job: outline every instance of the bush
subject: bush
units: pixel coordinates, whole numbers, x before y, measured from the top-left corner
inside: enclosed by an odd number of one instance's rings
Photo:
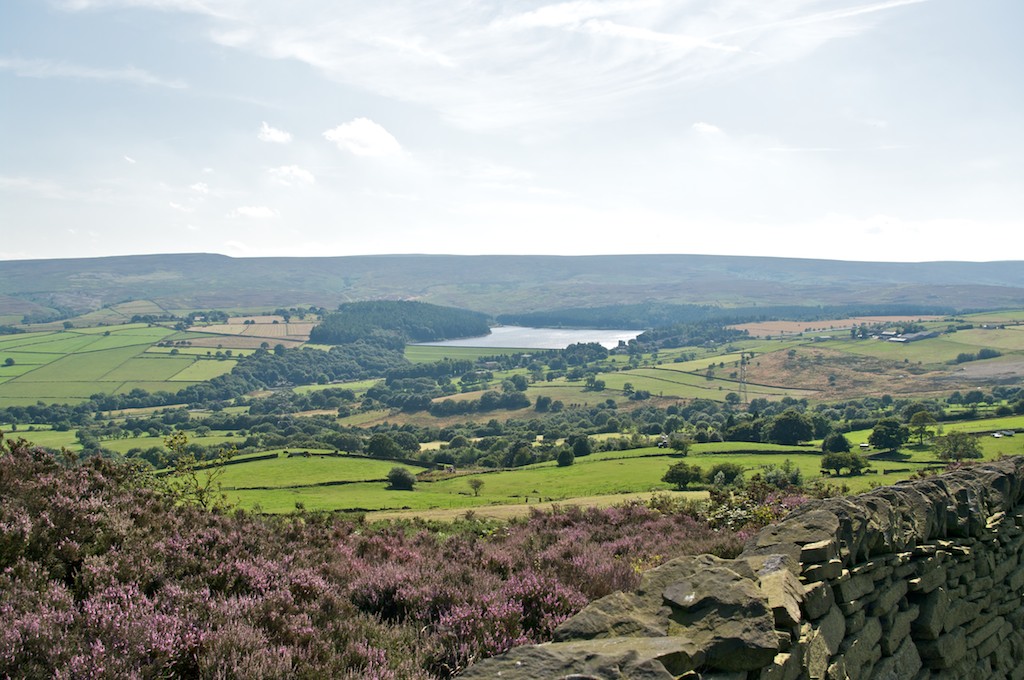
[[[679,462],[671,466],[663,477],[661,481],[675,485],[677,489],[682,490],[686,489],[692,483],[701,481],[703,478],[703,473],[700,467],[683,462]]]
[[[706,473],[705,478],[708,482],[718,485],[730,485],[742,483],[744,469],[741,465],[734,463],[718,463],[711,467],[709,471]]]
[[[412,490],[416,480],[415,475],[405,468],[395,466],[387,473],[387,480],[391,489],[396,490]]]

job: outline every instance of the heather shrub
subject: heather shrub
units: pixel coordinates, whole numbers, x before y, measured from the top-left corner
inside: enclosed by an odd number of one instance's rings
[[[709,525],[692,506],[630,504],[606,509],[561,508],[505,523],[466,519],[441,526],[417,521],[373,524],[326,514],[263,517],[242,512],[212,511],[151,488],[139,470],[97,459],[69,467],[23,443],[4,442],[0,451],[0,628],[0,677],[168,677],[253,678],[310,677],[421,679],[447,677],[476,660],[519,644],[549,639],[553,628],[595,598],[637,585],[640,571],[684,553],[707,552],[729,557],[739,552],[743,535]]]

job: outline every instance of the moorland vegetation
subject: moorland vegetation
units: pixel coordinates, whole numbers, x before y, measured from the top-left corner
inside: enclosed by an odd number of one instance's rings
[[[488,315],[405,301],[346,303],[333,312],[292,298],[273,310],[255,304],[236,310],[168,308],[151,300],[133,300],[86,312],[62,306],[53,318],[2,318],[15,332],[0,337],[0,427],[11,435],[0,453],[0,617],[9,624],[0,634],[0,675],[194,676],[221,673],[250,677],[444,678],[479,659],[521,643],[548,639],[553,627],[594,598],[632,586],[643,570],[685,552],[735,555],[747,534],[807,499],[933,473],[950,464],[1020,452],[1024,427],[1024,313],[1014,310],[979,313],[883,301],[867,306],[753,307],[657,302],[513,310],[507,322],[644,328],[635,340],[610,348],[586,341],[558,350],[422,347],[408,342],[487,333]],[[502,288],[465,284],[485,299],[498,299]],[[515,519],[499,522],[486,517],[504,507]],[[422,518],[446,512],[443,525]]]

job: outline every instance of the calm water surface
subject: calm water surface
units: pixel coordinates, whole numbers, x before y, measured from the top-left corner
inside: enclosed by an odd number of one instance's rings
[[[431,346],[503,348],[562,349],[573,343],[597,342],[609,349],[617,346],[620,340],[627,341],[636,337],[643,331],[631,330],[561,329],[549,328],[535,328],[511,326],[493,327],[491,334],[486,336],[420,344]]]

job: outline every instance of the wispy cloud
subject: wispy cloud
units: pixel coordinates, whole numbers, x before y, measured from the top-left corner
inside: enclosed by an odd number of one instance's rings
[[[127,155],[124,155],[123,158],[126,162],[133,165],[137,163],[137,160]]]
[[[287,186],[307,184],[314,184],[316,180],[313,173],[296,165],[289,165],[269,169],[268,173],[275,182]]]
[[[260,130],[257,137],[262,141],[273,143],[288,144],[292,139],[292,135],[288,132],[272,127],[266,121],[262,122]]]
[[[189,188],[194,192],[205,195],[209,193],[209,186],[205,183],[199,182],[192,184]]]
[[[340,125],[323,133],[324,137],[338,146],[338,148],[360,156],[386,156],[400,153],[402,148],[398,140],[382,126],[368,118],[362,117]]]
[[[43,59],[0,58],[0,70],[11,72],[20,77],[33,78],[66,78],[128,83],[137,85],[154,86],[176,89],[183,89],[187,87],[186,83],[180,80],[163,78],[132,66],[112,69],[94,67],[58,61]]]
[[[438,112],[445,120],[470,129],[490,129],[614,116],[635,106],[639,97],[678,96],[680,89],[721,75],[743,73],[806,57],[828,42],[867,30],[873,25],[868,17],[929,0],[885,0],[867,3],[848,0],[829,0],[823,12],[823,0],[734,0],[718,3],[680,3],[663,0],[577,0],[543,3],[523,12],[511,4],[423,2],[419,0],[371,3],[348,0],[308,0],[300,12],[283,12],[275,0],[235,0],[215,3],[192,0],[72,0],[64,6],[74,9],[116,5],[188,12],[206,17],[208,37],[221,45],[275,59],[291,59],[307,64],[334,80],[384,97],[414,103]]]

